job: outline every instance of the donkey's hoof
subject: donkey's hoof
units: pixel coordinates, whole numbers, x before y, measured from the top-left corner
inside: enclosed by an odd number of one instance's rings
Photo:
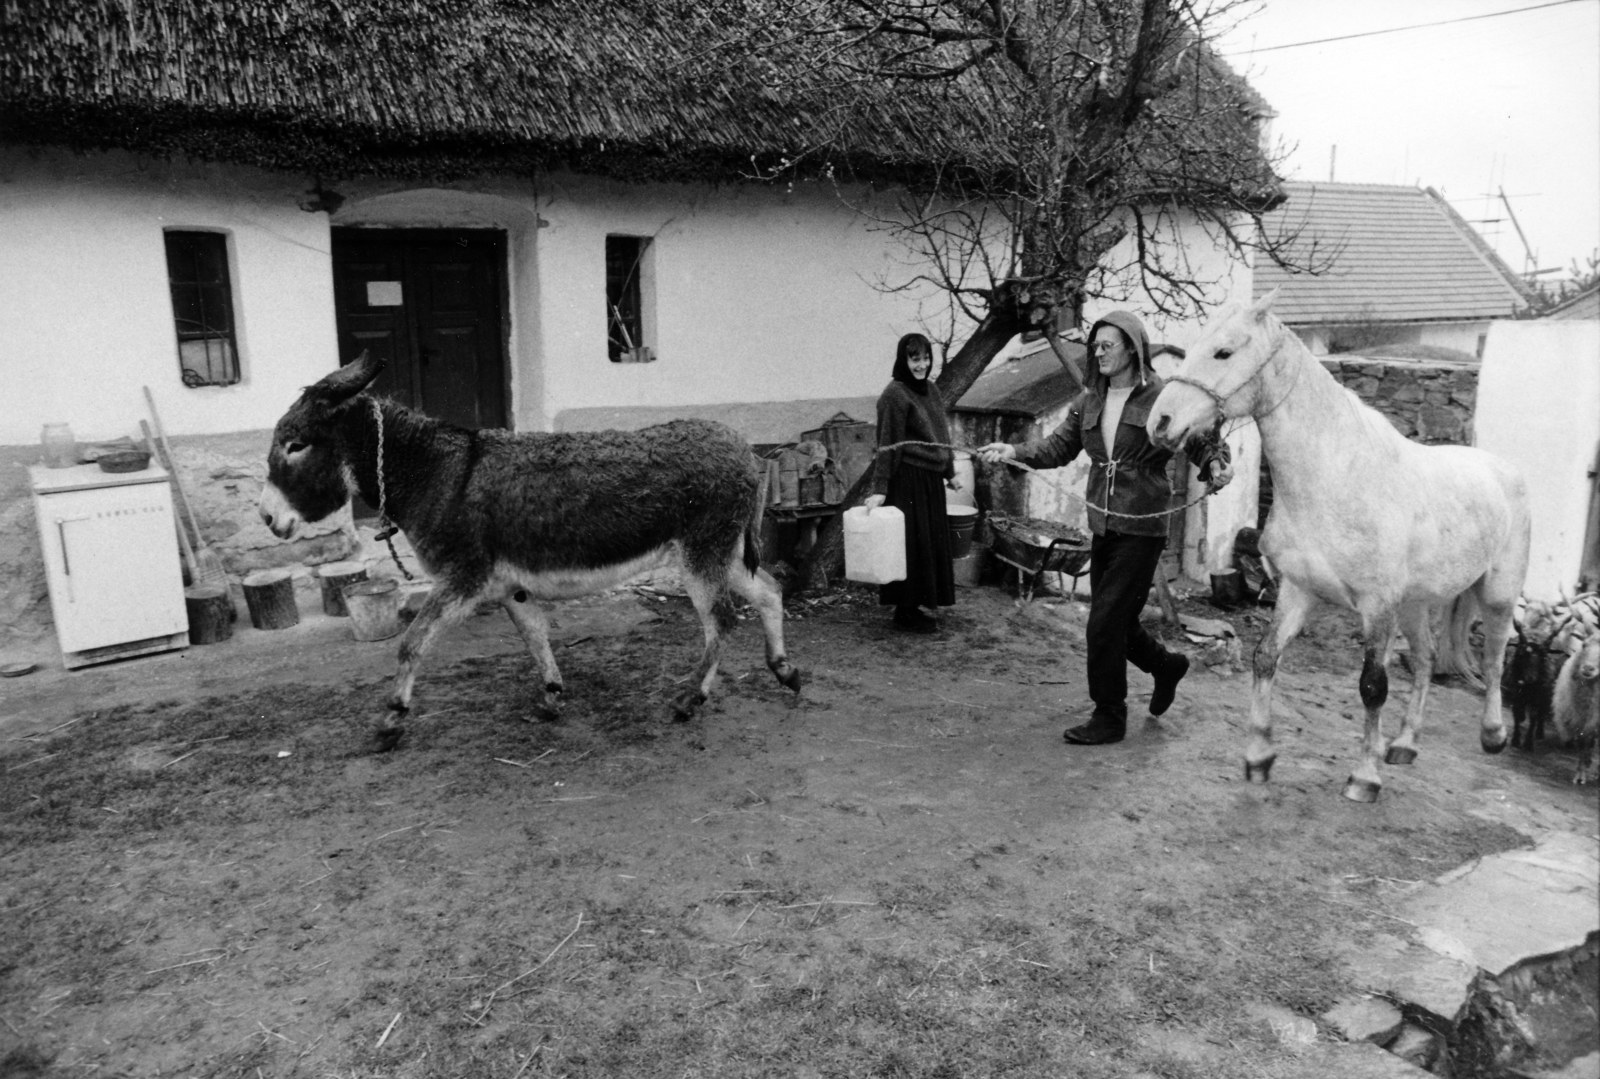
[[[1408,765],[1413,763],[1417,755],[1415,748],[1390,745],[1385,754],[1385,763],[1393,765]]]
[[[543,687],[545,694],[549,697],[558,697],[564,693],[564,685],[560,682],[546,682]]]
[[[373,733],[373,743],[374,751],[379,753],[390,752],[397,748],[406,730],[404,726],[398,725],[376,728]]]
[[[1509,740],[1502,730],[1497,742],[1489,733],[1480,734],[1480,744],[1484,752],[1493,755],[1501,753],[1505,748]]]
[[[798,695],[802,689],[802,674],[799,668],[790,666],[786,674],[777,675],[780,684]]]
[[[685,722],[692,718],[698,709],[707,699],[707,695],[697,689],[681,691],[672,701],[673,718],[679,722]]]
[[[1254,782],[1265,783],[1269,781],[1271,768],[1275,762],[1275,757],[1268,757],[1260,761],[1253,763],[1247,760],[1245,764],[1245,777],[1247,782]]]
[[[1352,801],[1363,803],[1372,803],[1377,801],[1381,788],[1379,784],[1365,780],[1361,780],[1351,777],[1347,782],[1343,790],[1344,797]]]

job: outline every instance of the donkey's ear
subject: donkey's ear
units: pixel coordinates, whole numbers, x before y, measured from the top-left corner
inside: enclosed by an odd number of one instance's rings
[[[335,371],[307,389],[307,396],[329,407],[340,404],[366,389],[385,368],[384,361],[372,358],[365,349],[357,359]]]
[[[1255,321],[1261,321],[1271,309],[1280,292],[1280,288],[1275,288],[1251,305],[1250,312]]]

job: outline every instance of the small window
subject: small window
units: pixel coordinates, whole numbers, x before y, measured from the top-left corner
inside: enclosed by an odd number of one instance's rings
[[[612,362],[649,362],[655,358],[650,339],[653,335],[653,271],[650,238],[609,234],[606,238],[606,269],[608,356]]]
[[[186,386],[231,385],[240,381],[235,334],[232,298],[225,234],[211,232],[167,231],[164,237],[182,380]]]

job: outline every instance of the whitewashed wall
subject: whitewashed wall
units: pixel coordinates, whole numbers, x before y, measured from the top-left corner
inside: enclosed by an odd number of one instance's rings
[[[1600,441],[1600,321],[1498,321],[1491,325],[1479,377],[1474,424],[1477,446],[1503,456],[1520,468],[1528,484],[1532,514],[1532,556],[1523,595],[1548,602],[1576,591],[1593,482],[1590,473]]]
[[[334,323],[326,216],[299,209],[308,181],[249,169],[161,162],[121,153],[79,155],[0,148],[0,432],[0,444],[37,443],[43,422],[67,421],[81,440],[139,435],[138,421],[148,415],[140,387],[150,386],[169,434],[215,433],[270,427],[301,387],[335,366]],[[173,227],[227,233],[244,382],[232,387],[185,388],[180,379],[162,231]]]

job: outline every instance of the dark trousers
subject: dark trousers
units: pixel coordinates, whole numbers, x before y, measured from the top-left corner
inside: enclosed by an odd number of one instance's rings
[[[1093,538],[1090,561],[1091,606],[1086,630],[1089,692],[1097,715],[1120,720],[1126,718],[1127,662],[1150,674],[1165,663],[1171,654],[1141,626],[1140,620],[1166,540],[1164,536],[1144,536],[1109,531]]]

